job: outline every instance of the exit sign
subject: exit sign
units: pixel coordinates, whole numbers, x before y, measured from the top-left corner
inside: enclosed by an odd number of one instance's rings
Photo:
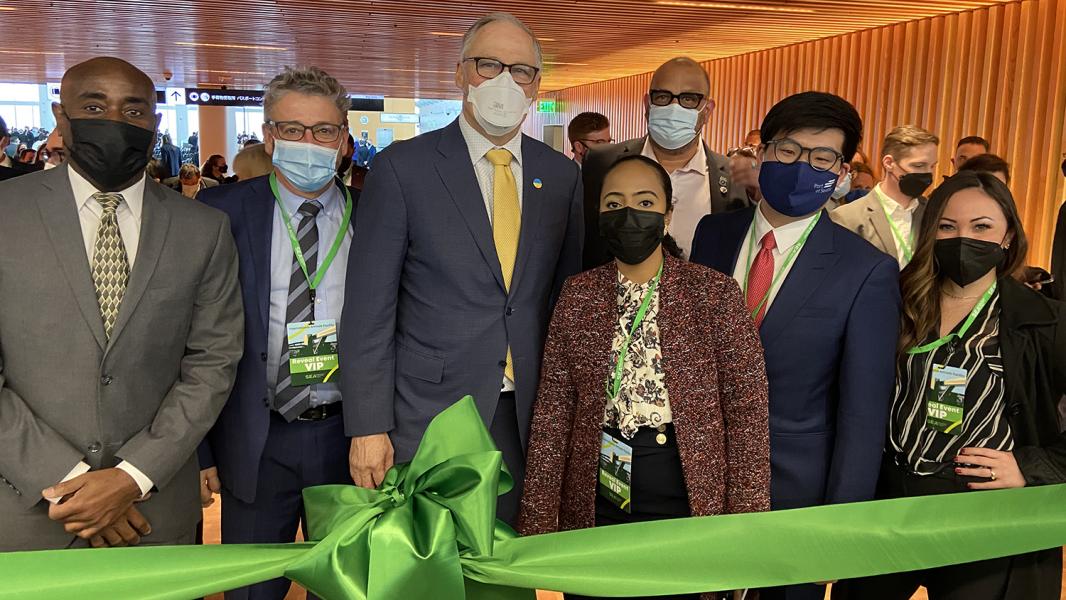
[[[558,100],[553,99],[548,100],[538,100],[537,112],[542,113],[555,113],[559,112]]]

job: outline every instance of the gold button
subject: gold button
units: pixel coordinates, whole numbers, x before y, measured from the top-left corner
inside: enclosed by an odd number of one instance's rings
[[[656,442],[661,446],[666,444],[667,440],[667,436],[663,433],[659,433],[656,437]]]
[[[657,430],[662,433],[666,431],[666,425],[664,424],[662,424],[657,427]]]

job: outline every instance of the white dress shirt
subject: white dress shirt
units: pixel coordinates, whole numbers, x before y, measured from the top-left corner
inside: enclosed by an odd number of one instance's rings
[[[711,213],[711,196],[706,152],[702,140],[698,145],[697,152],[688,163],[670,174],[672,189],[673,214],[670,221],[669,232],[687,258],[690,254],[696,228],[703,217]],[[649,136],[642,151],[642,155],[658,162],[653,150]]]
[[[523,180],[521,142],[522,135],[519,130],[504,146],[497,146],[482,135],[469,124],[465,113],[459,117],[460,128],[466,143],[486,208],[490,225],[492,224],[493,212],[494,166],[485,155],[490,151],[499,147],[510,151],[513,157],[510,166],[517,188],[517,194],[520,210],[523,202]],[[507,392],[515,390],[514,382],[505,376],[503,380],[501,391]]]
[[[914,214],[919,205],[918,200],[912,200],[909,206],[905,208],[881,190],[881,184],[879,183],[873,188],[872,192],[882,205],[882,213],[887,208],[888,214],[900,235],[910,247],[910,252],[914,252],[913,224]],[[903,246],[895,236],[895,232],[892,232],[893,242],[896,248],[896,254],[901,270],[907,265],[908,261]]]
[[[773,231],[777,247],[772,252],[774,260],[774,274],[777,281],[772,283],[765,306],[765,311],[767,315],[780,289],[799,256],[799,251],[791,263],[784,265],[786,258],[793,247],[797,244],[812,220],[818,217],[820,211],[806,218],[774,229],[762,212],[761,203],[755,211],[755,217],[752,224],[742,242],[733,276],[741,287],[743,293],[748,293],[744,288],[746,276],[755,257],[761,249],[761,241],[768,231]],[[755,232],[754,243],[751,243],[751,227]],[[777,271],[784,267],[779,276]]]
[[[72,168],[68,168],[69,178],[80,223],[86,251],[86,258],[91,269],[94,250],[98,228],[104,212],[102,206],[91,197],[100,191]],[[128,261],[131,272],[136,258],[139,240],[145,183],[145,177],[141,177],[135,184],[119,192],[123,197],[123,202],[116,208],[116,215],[120,232],[127,254]],[[151,490],[154,484],[144,473],[128,462],[124,460],[116,467],[128,473],[138,486],[143,497]],[[62,481],[66,481],[85,473],[91,469],[90,465],[82,461],[75,466]],[[58,502],[59,498],[47,498],[52,503]]]

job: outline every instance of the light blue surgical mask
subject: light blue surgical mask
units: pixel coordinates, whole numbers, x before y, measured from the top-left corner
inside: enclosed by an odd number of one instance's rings
[[[275,139],[272,161],[290,183],[303,192],[312,193],[323,189],[336,176],[338,148],[330,148],[311,143]]]
[[[696,127],[700,111],[683,107],[676,103],[665,106],[650,105],[648,116],[648,131],[653,141],[661,147],[670,150],[675,150],[683,147],[692,141],[696,135]]]

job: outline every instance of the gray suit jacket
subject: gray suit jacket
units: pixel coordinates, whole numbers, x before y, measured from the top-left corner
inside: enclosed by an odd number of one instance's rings
[[[898,260],[898,251],[895,237],[884,211],[875,193],[871,192],[865,196],[829,212],[832,220],[862,237],[880,250]],[[918,198],[919,203],[913,214],[912,237],[916,239],[925,209],[926,198]]]
[[[125,459],[149,477],[156,487],[150,499],[138,505],[154,529],[147,541],[176,540],[191,533],[200,517],[196,447],[215,420],[229,394],[243,342],[243,310],[238,288],[236,251],[226,216],[150,181],[146,182],[138,254],[110,341],[105,335],[66,166],[0,183],[0,449],[0,550],[64,548],[76,540],[50,519],[40,491],[60,481],[81,460],[98,469],[113,467]]]
[[[431,418],[466,394],[472,395],[486,424],[491,424],[498,401],[508,345],[514,360],[519,435],[525,441],[537,386],[551,303],[565,278],[579,271],[581,251],[581,182],[576,164],[530,136],[522,137],[523,197],[519,248],[509,294],[505,289],[488,214],[464,138],[457,121],[447,127],[390,146],[376,156],[358,206],[355,233],[350,253],[339,350],[346,433],[352,437],[390,431],[398,462],[411,458]]]
[[[584,212],[585,234],[582,266],[585,271],[611,261],[611,257],[599,235],[598,224],[600,197],[604,176],[611,165],[623,156],[641,153],[647,141],[647,136],[613,144],[594,148],[587,154],[582,167],[584,192]],[[707,161],[712,214],[719,214],[744,208],[751,205],[743,188],[734,189],[730,176],[729,161],[725,156],[713,152],[704,144]]]

